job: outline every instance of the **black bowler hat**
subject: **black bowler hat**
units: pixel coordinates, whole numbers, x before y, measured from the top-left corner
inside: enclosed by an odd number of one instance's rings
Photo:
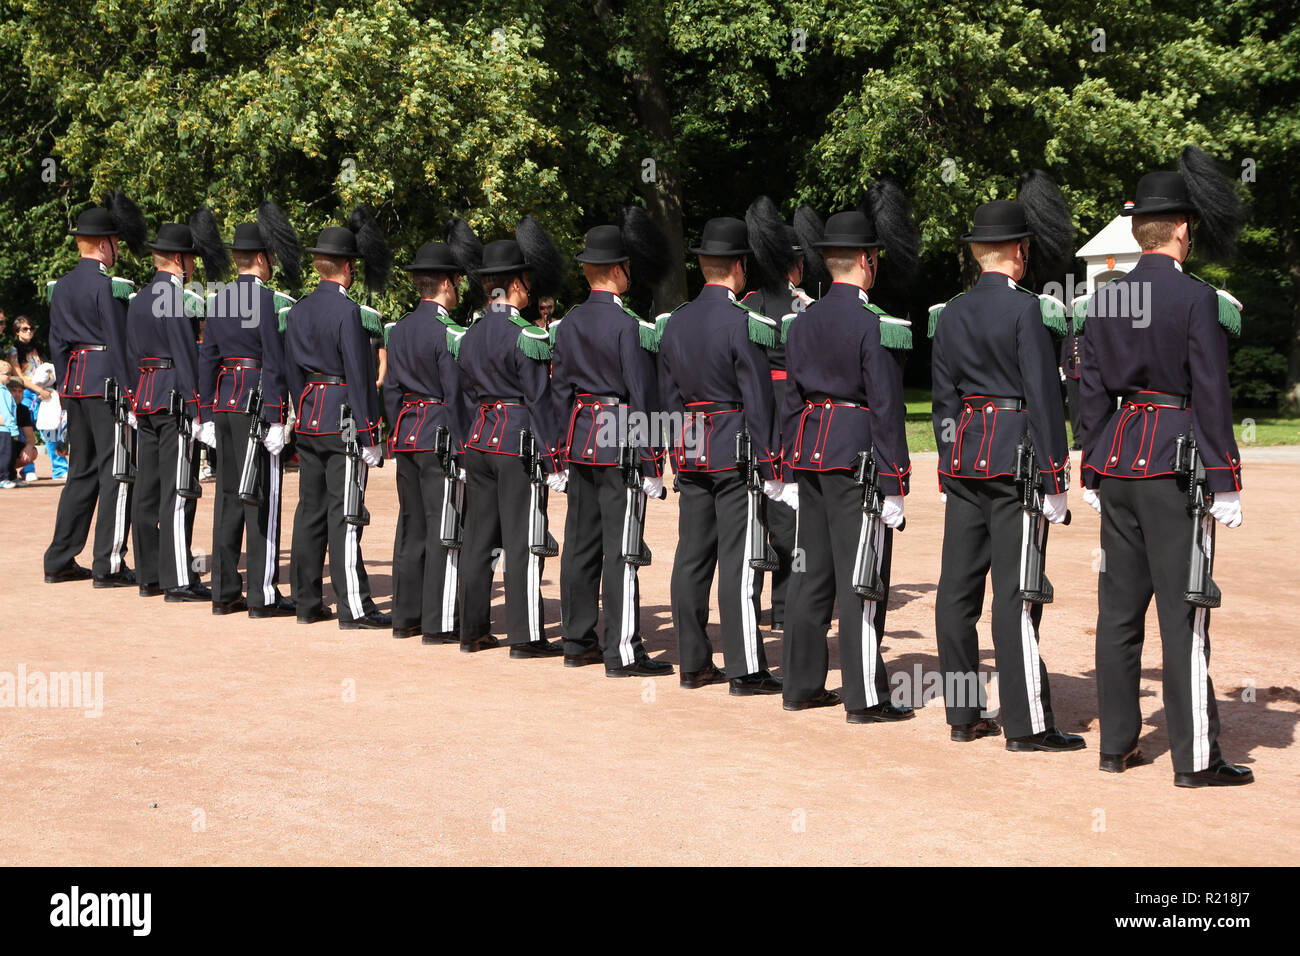
[[[166,223],[159,226],[155,240],[145,244],[147,248],[160,252],[164,252],[197,254],[198,250],[194,242],[190,226],[180,223]]]
[[[527,262],[516,240],[506,239],[489,243],[484,247],[482,262],[478,272],[482,275],[500,275],[520,272],[531,268],[531,264]]]
[[[749,255],[753,252],[748,243],[748,234],[745,222],[739,219],[728,217],[721,217],[708,220],[704,227],[700,245],[689,249],[692,254],[707,256],[736,257]]]
[[[1137,184],[1136,201],[1126,201],[1120,215],[1127,216],[1174,212],[1196,213],[1197,209],[1190,196],[1185,179],[1181,173],[1170,171],[1158,171],[1144,175]]]
[[[973,230],[960,238],[964,242],[1001,242],[1033,236],[1024,205],[1018,201],[994,200],[981,205],[975,210]]]
[[[95,206],[82,211],[77,218],[76,227],[70,230],[70,235],[93,236],[108,236],[118,234],[118,228],[108,209],[101,206]]]
[[[246,222],[236,226],[234,234],[234,241],[227,246],[234,251],[248,251],[253,252],[266,251],[268,247],[256,222]]]
[[[308,248],[306,252],[316,254],[352,259],[363,259],[358,246],[355,233],[349,228],[338,226],[324,228],[319,234],[316,246]]]
[[[884,245],[878,238],[874,225],[868,216],[858,210],[848,210],[831,215],[827,220],[821,239],[813,243],[816,248],[879,248]]]
[[[595,227],[587,232],[584,249],[574,257],[579,262],[591,264],[612,264],[620,262],[629,261],[630,257],[624,246],[622,233],[619,227],[614,225],[604,225]]]
[[[417,251],[414,262],[401,268],[406,272],[459,273],[463,270],[454,260],[450,248],[446,243],[438,241],[432,241],[422,245]]]

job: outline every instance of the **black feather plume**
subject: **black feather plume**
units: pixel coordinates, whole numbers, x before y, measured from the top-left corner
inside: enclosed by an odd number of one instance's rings
[[[358,250],[364,262],[364,286],[368,292],[379,292],[384,288],[387,282],[393,261],[393,257],[384,235],[369,208],[364,205],[359,205],[353,210],[347,227],[355,233]]]
[[[468,292],[465,298],[467,306],[471,311],[483,305],[486,299],[479,280],[483,251],[483,244],[465,219],[457,217],[449,222],[446,234],[446,240],[450,248],[452,257],[468,280]]]
[[[1220,171],[1212,158],[1196,146],[1190,144],[1181,152],[1179,166],[1198,216],[1194,251],[1198,258],[1214,261],[1228,260],[1235,252],[1237,236],[1248,217],[1247,208],[1235,190],[1233,182]]]
[[[1069,208],[1056,182],[1044,171],[1032,168],[1021,175],[1017,199],[1024,207],[1029,226],[1033,233],[1027,274],[1024,278],[1026,286],[1039,293],[1046,283],[1060,280],[1070,268],[1074,259],[1074,229]]]
[[[103,204],[114,223],[121,241],[125,243],[133,254],[139,255],[144,252],[147,233],[146,225],[142,215],[135,203],[120,190],[110,190],[104,197]]]
[[[751,285],[755,288],[771,291],[784,291],[787,287],[789,271],[796,262],[799,254],[794,251],[789,240],[785,224],[772,200],[766,196],[760,196],[751,203],[746,212],[745,219],[750,247],[754,250],[750,262]]]
[[[192,241],[203,263],[205,275],[209,282],[219,281],[224,277],[230,266],[230,256],[221,235],[220,230],[211,211],[207,206],[203,206],[190,216],[189,225]]]
[[[672,258],[668,237],[642,206],[633,205],[622,208],[620,230],[622,240],[630,258],[632,281],[650,286],[658,285],[669,272]]]
[[[793,218],[793,225],[803,251],[805,262],[803,286],[813,294],[818,294],[830,285],[831,278],[819,249],[813,243],[820,241],[824,234],[824,223],[820,215],[810,206],[805,204],[800,206],[796,211]]]
[[[553,296],[559,292],[565,278],[566,264],[547,233],[538,221],[530,215],[524,217],[516,227],[515,238],[533,275],[534,299],[546,296]]]
[[[257,226],[263,241],[290,286],[296,289],[302,278],[301,244],[295,229],[283,211],[274,202],[264,201],[259,206],[257,216]]]
[[[884,245],[885,256],[882,268],[892,272],[896,281],[905,285],[913,281],[919,269],[920,255],[920,231],[913,217],[909,201],[898,184],[893,179],[885,178],[872,184],[867,194],[865,211],[874,223],[878,238]]]

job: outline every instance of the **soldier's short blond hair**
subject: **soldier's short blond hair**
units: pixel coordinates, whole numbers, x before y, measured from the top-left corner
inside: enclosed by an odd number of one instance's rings
[[[1005,260],[1013,257],[1015,250],[1024,239],[1015,239],[996,242],[970,242],[971,256],[979,263],[981,267],[986,269],[996,266]]]
[[[1175,213],[1154,213],[1156,214],[1134,215],[1131,229],[1135,240],[1144,251],[1157,248],[1171,241],[1176,226],[1186,218],[1185,214]]]
[[[344,265],[348,258],[315,253],[313,257],[313,267],[322,279],[335,280],[343,271]]]
[[[700,268],[706,282],[719,282],[727,278],[731,273],[734,263],[741,257],[725,256],[699,255]]]

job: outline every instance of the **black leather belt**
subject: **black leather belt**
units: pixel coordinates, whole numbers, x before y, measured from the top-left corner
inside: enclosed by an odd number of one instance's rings
[[[971,396],[962,400],[965,406],[973,410],[993,408],[998,410],[1021,411],[1025,409],[1025,400],[1018,398],[1009,398],[989,396]]]
[[[262,364],[260,360],[249,358],[226,358],[220,363],[222,368],[235,368],[258,369],[262,369]]]
[[[621,396],[613,395],[602,395],[587,393],[578,393],[576,396],[576,401],[581,404],[590,405],[621,405],[627,403],[627,399]]]
[[[173,360],[168,357],[153,357],[142,359],[139,363],[139,368],[144,369],[170,369],[174,367]]]
[[[78,343],[71,348],[71,351],[106,351],[108,346],[101,344],[96,344]]]
[[[805,395],[805,401],[809,403],[822,405],[829,403],[838,406],[849,406],[864,409],[869,407],[865,404],[854,400],[836,397],[820,392],[813,392]]]
[[[418,403],[443,404],[443,398],[435,396],[407,392],[402,395],[402,403]]]
[[[1124,395],[1122,399],[1123,403],[1138,406],[1150,405],[1157,407],[1165,407],[1185,410],[1190,408],[1190,397],[1168,393],[1145,390]]]
[[[499,404],[510,405],[521,405],[525,403],[521,396],[483,396],[479,402],[480,406],[491,406]]]
[[[707,414],[719,412],[723,412],[738,411],[743,409],[743,404],[735,402],[692,402],[687,404],[687,410],[693,413],[702,413]]]
[[[346,383],[342,377],[323,373],[314,372],[309,374],[306,379],[306,384],[311,385],[345,385]]]

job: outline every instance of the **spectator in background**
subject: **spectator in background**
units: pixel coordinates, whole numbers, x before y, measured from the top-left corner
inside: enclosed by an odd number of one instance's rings
[[[539,318],[533,323],[538,327],[542,329],[548,329],[553,317],[555,309],[555,299],[552,297],[543,297],[538,300],[538,310]]]
[[[0,397],[0,434],[0,443],[7,445],[7,454],[0,451],[0,487],[11,488],[16,486],[17,471],[34,461],[37,454],[32,416],[27,408],[21,403],[24,387],[22,378],[12,377],[7,380],[8,386]]]
[[[13,489],[16,483],[7,476],[12,472],[13,452],[13,443],[21,434],[17,424],[16,404],[8,389],[0,389],[0,489]],[[0,378],[7,380],[10,370],[8,361],[0,360]]]
[[[7,319],[3,309],[0,309],[0,361],[9,361],[8,356],[14,344],[7,327]]]
[[[66,418],[56,386],[56,373],[53,365],[47,362],[38,366],[31,380],[49,396],[41,400],[36,417],[36,430],[43,440],[51,465],[51,478],[57,482],[65,481],[68,469],[66,442]]]
[[[20,314],[13,322],[15,342],[7,359],[13,367],[14,373],[23,381],[24,391],[21,401],[34,421],[39,412],[40,404],[50,396],[50,391],[40,386],[35,379],[36,370],[46,361],[34,340],[35,328],[29,317]],[[28,464],[22,471],[24,478],[29,481],[37,480],[34,464]]]

